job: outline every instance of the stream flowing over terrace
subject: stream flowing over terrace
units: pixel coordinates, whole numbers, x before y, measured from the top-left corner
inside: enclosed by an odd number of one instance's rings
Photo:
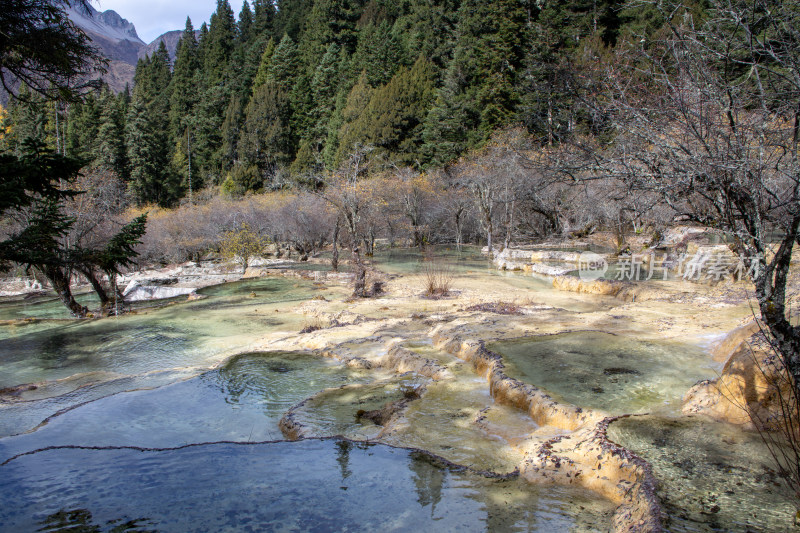
[[[707,345],[748,315],[744,304],[700,308],[626,303],[613,297],[559,292],[547,278],[492,270],[474,247],[461,252],[438,250],[438,261],[452,267],[454,296],[436,301],[420,298],[422,254],[408,250],[380,254],[374,262],[390,276],[385,297],[347,302],[348,287],[325,275],[257,277],[200,289],[203,299],[138,304],[136,313],[101,320],[71,321],[53,298],[5,299],[0,307],[0,450],[1,531],[64,530],[80,525],[113,531],[259,529],[402,530],[574,531],[647,530],[660,520],[669,531],[792,530],[793,505],[773,473],[759,436],[729,425],[681,415],[681,398],[696,381],[715,377],[722,366],[708,355]],[[518,311],[508,316],[487,311],[481,304],[515,300]]]

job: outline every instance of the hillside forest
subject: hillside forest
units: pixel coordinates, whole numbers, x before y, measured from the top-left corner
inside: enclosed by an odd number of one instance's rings
[[[593,137],[605,144],[617,134],[605,94],[612,90],[608,71],[613,65],[622,84],[634,72],[621,69],[621,57],[629,67],[668,36],[670,26],[690,16],[696,25],[712,16],[711,6],[701,2],[686,8],[660,3],[628,5],[619,0],[574,2],[413,0],[399,2],[380,0],[257,0],[251,5],[246,0],[237,21],[228,1],[219,1],[209,24],[200,26],[199,40],[189,19],[173,65],[164,46],[138,64],[134,86],[117,95],[101,89],[76,102],[48,101],[24,89],[6,111],[1,149],[18,153],[25,138],[37,138],[61,154],[84,160],[89,168],[109,171],[126,185],[132,204],[173,207],[203,188],[219,186],[231,195],[299,188],[320,188],[327,174],[342,168],[357,147],[370,146],[374,173],[401,169],[418,173],[446,169],[461,157],[485,146],[495,132],[514,127],[525,150],[551,149],[576,136]]]

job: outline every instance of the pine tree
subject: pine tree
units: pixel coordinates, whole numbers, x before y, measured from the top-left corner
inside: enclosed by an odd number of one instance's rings
[[[410,0],[403,11],[394,22],[392,33],[402,40],[402,45],[407,57],[413,58],[423,55],[431,61],[440,69],[445,69],[452,56],[453,44],[458,11],[460,0]]]
[[[198,98],[197,89],[194,83],[195,74],[199,66],[198,53],[198,46],[191,20],[187,16],[186,25],[182,37],[178,44],[173,72],[170,86],[168,90],[170,95],[169,106],[170,133],[174,139],[185,134],[190,125],[189,121]]]
[[[266,82],[257,88],[245,111],[245,118],[239,144],[243,162],[247,165],[257,165],[263,176],[273,178],[281,168],[287,166],[294,156],[293,141],[289,122],[290,106],[288,95],[275,82]]]
[[[428,114],[425,129],[426,150],[431,161],[439,165],[460,154],[464,149],[475,146],[486,139],[494,129],[509,123],[515,118],[520,97],[517,88],[517,75],[524,63],[528,15],[523,3],[516,0],[500,0],[489,3],[478,0],[464,0],[458,11],[457,37],[452,57],[445,75],[444,85],[440,91],[435,106]]]
[[[170,118],[172,75],[169,56],[163,41],[151,57],[140,60],[135,76],[135,84],[131,103],[126,119],[126,143],[128,161],[130,165],[130,188],[139,204],[154,203],[161,205],[172,205],[180,196],[179,180],[170,167],[172,144],[170,137]]]
[[[332,43],[317,66],[311,84],[312,107],[310,113],[310,127],[306,139],[318,149],[322,149],[327,137],[329,120],[335,109],[337,88],[339,79],[338,72],[340,47]]]
[[[274,35],[288,35],[294,39],[298,38],[303,30],[305,22],[313,6],[314,0],[277,0],[276,5],[276,15],[274,25]]]
[[[466,151],[468,147],[478,145],[482,137],[479,129],[480,121],[479,110],[472,106],[470,100],[464,96],[455,76],[449,74],[445,79],[445,84],[438,91],[435,103],[428,112],[423,125],[423,149],[424,158],[428,166],[433,167],[444,166],[457,158]]]
[[[270,37],[261,56],[260,61],[252,86],[252,92],[255,92],[256,89],[268,81],[269,73],[272,60],[276,47],[272,38]]]
[[[131,191],[139,204],[155,203],[164,206],[169,206],[180,197],[180,189],[177,177],[171,172],[170,161],[170,149],[166,130],[159,128],[157,122],[142,100],[134,98],[127,119],[126,136],[127,154],[130,165],[130,185]]]
[[[328,121],[324,148],[322,154],[322,159],[326,168],[333,171],[336,167],[336,159],[339,148],[339,133],[344,123],[344,109],[347,103],[348,91],[343,87],[337,92],[335,109]]]
[[[169,88],[172,76],[171,62],[163,40],[153,55],[140,60],[138,64],[134,78],[134,86],[133,97],[145,101],[150,111],[162,116],[166,122],[169,108]]]
[[[48,126],[47,105],[43,98],[29,90],[24,84],[20,89],[18,99],[11,99],[8,111],[8,118],[6,122],[10,125],[11,131],[4,136],[4,143],[7,149],[12,151],[18,156],[22,155],[22,143],[29,139],[43,143],[47,143]],[[54,143],[51,148],[55,149]]]
[[[338,136],[338,147],[331,166],[335,168],[350,154],[355,144],[361,142],[365,138],[365,133],[357,128],[360,119],[370,101],[373,92],[368,82],[366,72],[362,72],[357,81],[347,96],[345,105],[342,111],[342,124]]]
[[[253,29],[254,34],[258,36],[266,36],[273,39],[274,33],[274,25],[276,13],[275,6],[272,0],[254,0],[253,3],[254,12]]]
[[[418,159],[418,153],[422,144],[422,124],[429,106],[433,99],[435,72],[433,65],[425,58],[420,56],[411,69],[401,68],[388,84],[374,91],[366,109],[354,126],[354,131],[360,135],[355,141],[372,145],[391,155],[404,164],[414,164]]]
[[[237,40],[239,45],[245,45],[254,37],[254,16],[248,1],[244,0],[243,5],[240,11],[239,18],[237,25]]]
[[[312,103],[310,86],[311,80],[309,76],[303,75],[302,64],[298,55],[298,47],[288,35],[284,35],[271,58],[268,73],[267,79],[276,84],[281,91],[288,94],[291,107],[290,125],[294,136],[301,138],[306,137],[310,122],[309,114]]]
[[[594,55],[602,55],[604,47],[614,45],[621,27],[620,11],[621,3],[617,0],[586,0],[566,4],[552,3],[544,4],[531,28],[532,36],[520,85],[522,90],[519,115],[529,131],[541,138],[542,142],[552,144],[582,128],[595,129],[600,123],[594,124],[595,113],[587,113],[581,102],[581,92],[588,93],[591,89],[584,87],[593,81],[588,69],[583,68],[585,62],[582,56],[589,56],[594,63]],[[637,8],[637,15],[642,16],[647,9]]]
[[[202,67],[205,65],[205,59],[207,55],[207,50],[209,45],[208,32],[209,34],[208,26],[204,21],[199,30],[199,35],[197,39],[198,46],[197,51],[198,64]]]
[[[88,94],[83,101],[74,103],[70,106],[69,117],[66,124],[62,123],[61,127],[66,126],[66,154],[88,162],[92,159],[97,147],[98,133],[100,125],[100,110],[94,94]]]
[[[318,63],[331,43],[335,43],[348,52],[352,52],[355,48],[357,36],[356,24],[361,16],[363,2],[359,0],[315,0],[311,9],[305,19],[303,32],[299,41],[300,53],[303,62],[311,68]]]
[[[113,171],[125,181],[129,178],[126,152],[124,123],[125,115],[119,100],[106,88],[101,94],[99,103],[100,111],[100,123],[97,133],[97,142],[93,158],[96,165]]]
[[[537,17],[536,24],[540,36],[544,34],[551,51],[572,51],[579,47],[581,43],[595,35],[599,36],[605,44],[615,44],[621,25],[620,12],[624,2],[620,0],[575,0],[567,3],[555,2],[547,2],[543,3]],[[644,5],[638,9],[645,9]]]
[[[207,36],[203,36],[203,53],[202,57],[204,73],[210,84],[215,84],[222,81],[235,47],[236,33],[236,26],[233,12],[227,0],[218,0],[216,10],[211,17]]]
[[[238,144],[241,133],[241,129],[245,118],[245,104],[242,97],[238,94],[233,94],[228,103],[222,124],[223,140],[221,155],[224,169],[230,168],[240,157]]]
[[[4,235],[4,240],[0,241],[0,266],[7,267],[9,262],[14,262],[34,268],[43,274],[50,282],[61,300],[75,317],[84,317],[88,310],[74,300],[70,285],[71,272],[70,251],[64,245],[64,240],[74,221],[65,215],[60,208],[61,201],[76,196],[78,192],[70,188],[80,171],[82,161],[54,153],[37,140],[27,140],[21,143],[19,156],[8,154],[0,154],[0,217],[10,210],[27,209],[29,213],[24,225],[13,233]]]
[[[196,162],[200,178],[206,183],[220,184],[223,168],[225,164],[222,159],[223,132],[222,127],[224,119],[223,113],[227,110],[230,96],[227,88],[221,84],[208,85],[201,72],[197,72],[196,83],[200,96],[192,117],[193,130],[192,141],[192,161]]]
[[[378,87],[388,82],[400,66],[404,64],[405,59],[401,43],[391,30],[391,25],[385,20],[378,25],[370,24],[360,30],[358,38],[358,44],[352,59],[352,68],[358,72],[365,71],[369,82],[372,87]]]
[[[268,70],[269,80],[275,83],[285,92],[290,92],[294,86],[295,82],[295,78],[298,74],[300,65],[297,46],[287,33],[285,34],[273,53]]]

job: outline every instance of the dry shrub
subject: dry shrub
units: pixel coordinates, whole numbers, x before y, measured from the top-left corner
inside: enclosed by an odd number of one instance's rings
[[[442,298],[448,296],[451,289],[453,278],[453,271],[449,266],[436,261],[426,261],[423,272],[425,277],[425,287],[424,296],[431,298]]]
[[[309,333],[323,329],[325,325],[322,320],[318,317],[314,317],[304,321],[304,327],[300,331],[301,334]]]
[[[767,339],[767,349],[759,352],[751,349],[757,369],[761,373],[766,384],[766,390],[762,391],[768,409],[757,409],[747,405],[741,405],[747,412],[772,457],[778,474],[792,491],[796,503],[800,502],[800,391],[791,373],[784,362],[793,354],[783,354],[775,341],[771,339],[766,330],[762,329],[761,334],[762,339]]]

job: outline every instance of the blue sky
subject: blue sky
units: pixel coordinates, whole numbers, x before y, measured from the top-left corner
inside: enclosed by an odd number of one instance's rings
[[[136,26],[137,33],[142,40],[148,43],[167,31],[184,29],[186,17],[190,17],[195,28],[198,29],[203,21],[207,22],[216,7],[216,0],[173,0],[169,1],[147,0],[93,0],[92,4],[98,11],[113,10]],[[229,0],[233,9],[238,16],[243,0]]]

